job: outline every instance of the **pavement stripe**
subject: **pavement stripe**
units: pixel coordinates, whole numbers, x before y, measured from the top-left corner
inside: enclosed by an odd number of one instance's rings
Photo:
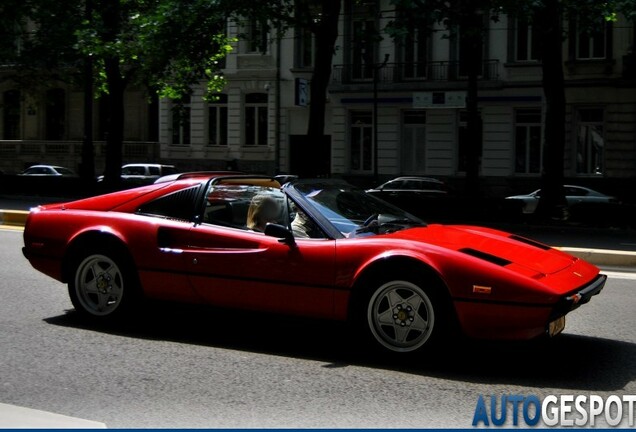
[[[636,267],[636,252],[630,251],[621,251],[601,249],[575,248],[571,247],[564,247],[559,249],[574,256],[585,260],[596,265],[607,266]]]
[[[0,403],[0,428],[20,428],[43,429],[60,429],[79,428],[84,429],[107,428],[104,423],[76,418],[49,412]]]
[[[30,211],[14,210],[0,210],[0,225],[24,226],[28,215]]]

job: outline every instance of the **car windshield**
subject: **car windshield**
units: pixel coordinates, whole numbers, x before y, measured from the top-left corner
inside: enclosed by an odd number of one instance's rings
[[[301,183],[295,185],[296,190],[302,193],[307,200],[346,237],[353,237],[363,235],[384,234],[415,226],[426,226],[423,221],[410,214],[363,191],[346,184],[339,184]]]

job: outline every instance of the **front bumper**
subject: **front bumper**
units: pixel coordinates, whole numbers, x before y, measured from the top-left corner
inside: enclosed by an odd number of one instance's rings
[[[606,283],[607,275],[599,274],[594,280],[573,292],[561,298],[555,306],[550,316],[551,321],[563,316],[584,304],[589,302],[592,297],[600,293]]]

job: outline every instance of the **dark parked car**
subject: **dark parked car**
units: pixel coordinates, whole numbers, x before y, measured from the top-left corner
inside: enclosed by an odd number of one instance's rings
[[[404,176],[398,177],[372,189],[367,190],[368,193],[395,205],[418,216],[427,218],[432,216],[430,209],[437,199],[448,197],[449,189],[445,183],[437,179],[428,177]]]

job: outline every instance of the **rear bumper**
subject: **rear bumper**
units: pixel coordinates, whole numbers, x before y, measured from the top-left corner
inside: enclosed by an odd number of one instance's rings
[[[600,293],[604,287],[607,279],[607,275],[599,274],[594,280],[573,292],[568,294],[560,299],[555,306],[550,316],[551,320],[559,318],[576,309],[580,306],[590,301],[592,297]]]

